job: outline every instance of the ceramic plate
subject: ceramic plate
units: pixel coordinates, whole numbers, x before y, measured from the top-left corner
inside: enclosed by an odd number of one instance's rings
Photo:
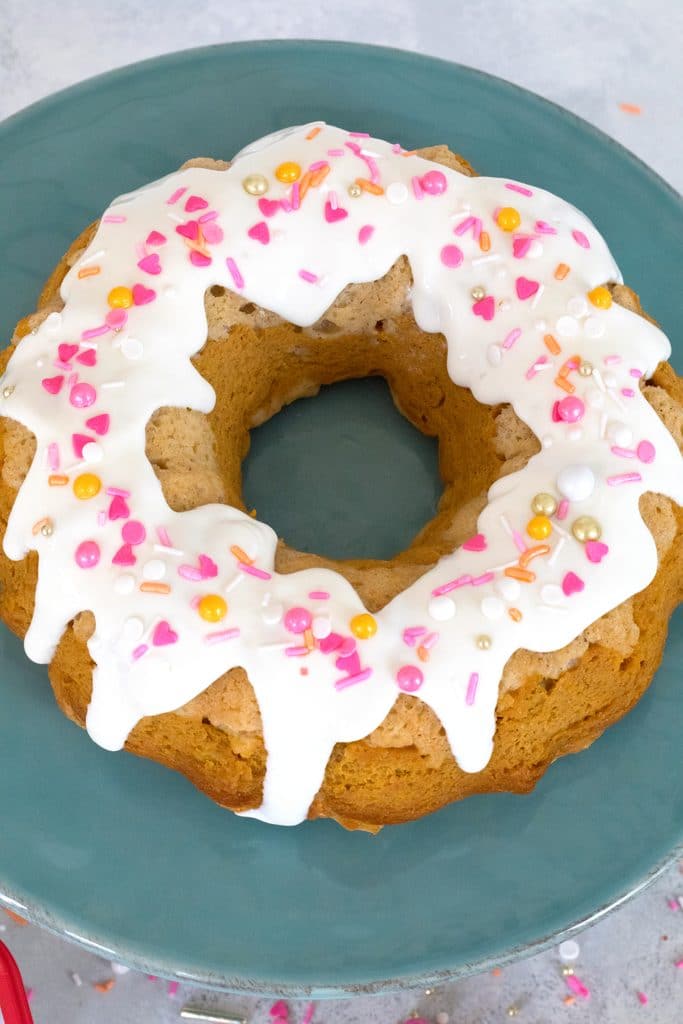
[[[347,833],[329,821],[283,830],[222,812],[177,775],[131,756],[106,754],[57,712],[44,668],[28,663],[16,638],[0,630],[0,892],[38,922],[143,969],[230,989],[319,996],[388,989],[463,975],[532,951],[588,921],[639,888],[683,843],[681,768],[683,619],[674,619],[662,667],[639,707],[584,753],[555,763],[532,795],[476,797],[411,825],[387,829],[377,837]],[[19,316],[33,309],[41,282],[76,234],[116,195],[171,171],[193,154],[228,157],[248,141],[286,125],[320,118],[414,147],[442,141],[465,154],[481,172],[540,184],[583,207],[606,236],[626,278],[677,345],[683,334],[679,273],[683,260],[683,216],[677,195],[633,156],[575,117],[531,94],[469,69],[408,53],[335,43],[265,42],[194,50],[138,64],[86,82],[32,106],[0,126],[0,322],[6,337]],[[337,554],[387,554],[406,541],[429,515],[438,494],[434,450],[393,412],[382,384],[363,382],[337,388],[276,418],[258,433],[246,476],[247,496],[290,540]],[[359,491],[320,478],[333,442],[340,476],[350,475]],[[409,500],[397,500],[406,479],[419,480]],[[383,506],[377,474],[396,491]],[[321,525],[334,506],[333,530]],[[284,474],[279,455],[296,471]],[[282,514],[296,500],[296,515]]]

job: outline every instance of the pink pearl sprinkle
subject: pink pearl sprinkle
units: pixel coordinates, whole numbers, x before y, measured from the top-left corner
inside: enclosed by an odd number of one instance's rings
[[[439,195],[445,192],[447,188],[447,180],[443,172],[436,170],[431,170],[421,177],[420,182],[423,190],[430,195]]]
[[[585,406],[583,401],[579,398],[575,396],[567,396],[561,400],[558,404],[557,410],[560,417],[564,422],[573,423],[582,419],[585,412]]]
[[[77,548],[75,554],[75,560],[79,567],[83,569],[93,568],[100,562],[100,547],[95,541],[89,540],[80,543]]]
[[[569,507],[569,501],[566,499],[562,499],[559,504],[557,510],[556,514],[557,518],[561,521],[565,519],[567,515]]]
[[[458,246],[449,244],[444,246],[441,250],[440,257],[442,264],[449,268],[457,268],[462,264],[464,256],[461,250]]]
[[[91,385],[87,383],[79,383],[72,387],[69,400],[72,405],[77,408],[86,408],[92,405],[96,400],[97,394],[95,388]]]
[[[399,669],[396,676],[397,684],[402,691],[409,693],[415,692],[421,688],[424,678],[422,671],[417,666],[409,665],[405,665]]]
[[[647,440],[642,440],[638,445],[636,451],[637,456],[640,461],[647,464],[651,463],[654,461],[656,454],[656,450],[653,444]]]
[[[140,521],[134,520],[129,520],[122,528],[122,537],[125,543],[136,545],[142,544],[146,538],[146,530],[144,526]]]
[[[286,629],[295,634],[301,634],[310,628],[312,620],[310,612],[305,607],[294,607],[287,611],[284,618],[284,624]]]

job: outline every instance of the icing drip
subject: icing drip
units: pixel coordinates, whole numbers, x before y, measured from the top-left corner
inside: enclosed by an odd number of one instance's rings
[[[18,345],[2,382],[0,411],[26,425],[37,437],[37,454],[14,505],[3,545],[13,560],[38,550],[39,572],[34,618],[26,638],[26,652],[36,661],[49,662],[66,623],[81,610],[92,609],[97,625],[88,647],[96,666],[87,726],[96,743],[118,750],[141,717],[176,710],[232,666],[245,667],[260,705],[268,762],[262,806],[250,815],[288,826],[305,818],[335,743],[361,739],[380,724],[401,691],[415,694],[439,715],[458,763],[469,773],[483,769],[491,754],[499,683],[505,663],[517,648],[548,652],[564,646],[596,619],[651,582],[657,565],[655,545],[639,514],[638,499],[648,490],[683,499],[680,453],[637,386],[671,350],[656,327],[613,303],[603,283],[621,279],[605,243],[584,214],[545,191],[498,179],[465,177],[383,142],[317,123],[273,135],[244,150],[227,172],[190,168],[116,200],[105,213],[91,245],[61,285],[64,308]],[[217,283],[303,327],[317,321],[348,283],[377,280],[405,253],[413,272],[412,304],[419,327],[447,337],[449,374],[484,403],[510,402],[544,445],[523,470],[496,482],[478,522],[478,534],[371,617],[341,575],[318,568],[281,576],[274,572],[275,533],[227,505],[211,505],[180,514],[169,509],[145,452],[145,424],[158,407],[178,405],[209,412],[215,394],[189,362],[205,341],[204,291]]]

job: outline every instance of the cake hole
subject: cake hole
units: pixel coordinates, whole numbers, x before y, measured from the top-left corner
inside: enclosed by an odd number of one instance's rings
[[[255,311],[256,307],[254,303],[246,303],[239,307],[239,311],[244,314],[249,315]]]
[[[265,423],[251,431],[251,448],[242,466],[244,499],[248,508],[255,507],[259,518],[268,522],[290,547],[335,559],[387,559],[409,546],[416,534],[434,516],[442,492],[436,439],[419,433],[397,410],[385,379],[373,377],[322,386],[316,398],[293,402]]]
[[[210,287],[210,292],[214,297],[220,297],[224,295],[226,290],[223,286],[219,285],[214,285]]]

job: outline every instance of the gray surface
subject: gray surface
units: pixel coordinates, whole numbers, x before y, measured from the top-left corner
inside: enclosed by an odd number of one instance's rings
[[[626,145],[678,188],[683,185],[683,145],[681,141],[683,70],[680,59],[683,7],[678,0],[622,0],[617,6],[588,0],[482,0],[478,2],[423,0],[351,0],[297,4],[287,0],[152,0],[148,4],[117,0],[0,0],[0,117],[77,80],[121,64],[184,47],[251,38],[338,38],[414,49],[481,68],[532,89],[578,113]],[[566,1008],[561,1001],[568,993],[555,950],[506,968],[500,976],[480,976],[456,983],[428,996],[420,993],[320,1005],[314,1024],[391,1024],[418,1009],[431,1019],[442,1009],[450,1014],[452,1024],[485,1024],[506,1019],[509,1006],[518,1005],[520,1021],[536,1024],[577,1017],[592,1024],[631,1024],[641,1014],[651,1024],[679,1024],[683,1016],[683,971],[673,965],[683,957],[683,910],[669,910],[666,898],[683,893],[683,877],[676,866],[646,892],[580,937],[581,955],[576,971],[592,991],[590,1002]],[[165,983],[130,974],[118,978],[113,990],[101,995],[91,986],[112,976],[109,964],[33,928],[21,928],[2,916],[2,937],[13,949],[35,994],[32,1005],[39,1024],[161,1024],[177,1020],[182,1002],[202,998],[185,987],[170,999]],[[267,1021],[269,1002],[210,996],[205,1004],[238,1009],[255,1021]],[[640,104],[642,115],[630,116],[618,108],[621,102]],[[292,1008],[291,1024],[301,1021],[303,1005]],[[639,1005],[636,990],[647,993],[648,1007]],[[69,972],[79,973],[83,986],[74,985]]]

